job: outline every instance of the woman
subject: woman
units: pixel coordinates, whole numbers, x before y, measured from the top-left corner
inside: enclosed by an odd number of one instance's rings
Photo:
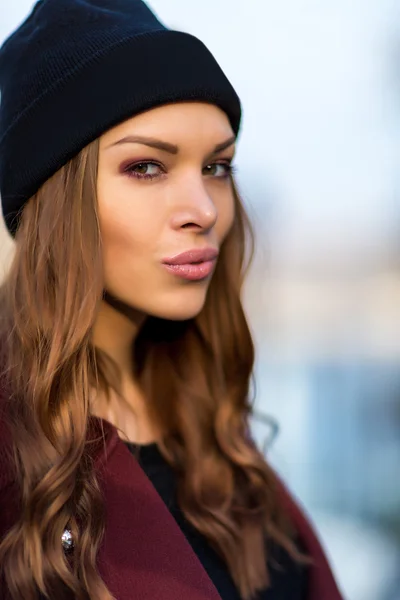
[[[255,447],[249,435],[249,383],[253,366],[253,345],[239,298],[250,229],[232,179],[232,164],[241,115],[239,98],[211,54],[196,37],[166,29],[143,2],[135,0],[40,0],[29,17],[6,42],[0,52],[1,103],[0,185],[5,223],[16,241],[15,257],[1,290],[2,388],[0,431],[0,563],[2,567],[2,598],[32,600],[36,598],[208,600],[340,600],[340,596],[320,546],[304,516]]]

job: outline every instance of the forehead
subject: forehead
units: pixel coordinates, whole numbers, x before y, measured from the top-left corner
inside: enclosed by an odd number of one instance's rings
[[[233,131],[227,116],[221,109],[212,104],[193,102],[183,102],[160,106],[135,116],[119,124],[105,133],[100,139],[100,148],[112,144],[127,135],[133,135],[155,137],[178,144],[183,145],[192,141],[214,145],[232,136]]]

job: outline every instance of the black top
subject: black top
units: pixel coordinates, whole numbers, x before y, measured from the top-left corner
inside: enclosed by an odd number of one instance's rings
[[[174,471],[162,456],[156,444],[140,446],[138,453],[136,445],[127,443],[128,447],[135,457],[166,505],[182,531],[220,594],[222,600],[242,600],[225,563],[202,534],[186,520],[178,505],[176,495],[176,479]],[[254,600],[306,600],[307,573],[306,568],[295,563],[285,550],[276,545],[270,544],[268,563],[271,580],[271,588],[259,593]]]

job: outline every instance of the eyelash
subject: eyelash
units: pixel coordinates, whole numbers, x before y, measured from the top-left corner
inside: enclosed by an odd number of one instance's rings
[[[129,165],[122,170],[129,176],[141,180],[153,180],[166,174],[164,167],[159,163],[155,161],[146,160],[142,160]],[[224,180],[229,178],[232,176],[236,169],[234,165],[232,165],[230,161],[223,161],[211,163],[204,168],[217,165],[225,167],[227,173],[223,176],[209,176],[211,177]],[[145,166],[150,165],[159,167],[164,173],[154,175],[146,174],[139,174],[134,171],[135,168],[142,165]]]

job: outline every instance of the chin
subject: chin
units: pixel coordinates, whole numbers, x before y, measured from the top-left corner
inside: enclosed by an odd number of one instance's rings
[[[152,307],[151,314],[159,318],[174,321],[182,321],[194,318],[200,313],[204,306],[206,297],[206,291],[202,291],[198,290],[197,293],[187,294],[179,294],[174,297],[166,299],[156,307]]]
[[[172,307],[169,309],[164,307],[162,310],[156,312],[152,315],[162,319],[174,321],[183,321],[192,319],[196,317],[201,311],[203,307],[204,303],[202,305],[196,308],[188,307],[182,307],[181,309],[178,307]]]

